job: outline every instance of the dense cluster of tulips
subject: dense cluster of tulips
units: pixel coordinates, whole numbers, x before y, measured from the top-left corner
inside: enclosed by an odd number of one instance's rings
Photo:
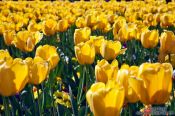
[[[175,73],[174,75],[175,62],[175,3],[161,0],[157,1],[149,0],[143,1],[133,1],[127,2],[123,1],[119,2],[113,1],[91,1],[87,2],[83,1],[76,2],[62,1],[33,1],[29,2],[25,1],[6,1],[0,2],[0,96],[0,114],[8,116],[13,115],[25,115],[29,116],[48,115],[68,115],[81,116],[85,115],[104,116],[116,116],[120,115],[124,116],[147,115],[175,115]],[[160,108],[158,112],[154,112],[154,108]]]

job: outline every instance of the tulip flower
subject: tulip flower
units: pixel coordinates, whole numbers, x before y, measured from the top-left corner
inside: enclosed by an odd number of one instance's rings
[[[74,33],[74,44],[76,45],[82,42],[85,42],[89,40],[90,39],[91,29],[87,27],[84,28],[76,29]]]
[[[49,72],[49,66],[48,62],[39,57],[36,57],[33,59],[29,57],[25,59],[25,61],[28,65],[29,69],[29,83],[37,85],[38,84],[42,83],[46,78]]]
[[[163,104],[169,100],[170,95],[172,88],[172,81],[173,69],[171,64],[167,63],[159,64],[161,63],[153,63],[155,64],[148,63],[144,63],[139,67],[138,78],[131,78],[130,77],[129,82],[131,86],[137,94],[138,95],[141,102],[147,105],[150,104],[154,104],[158,105],[159,104]]]
[[[97,16],[96,18],[95,14],[88,14],[85,18],[86,26],[91,27],[91,28],[97,24]]]
[[[56,27],[57,23],[56,21],[52,19],[47,19],[49,20],[45,20],[43,23],[43,27],[42,30],[45,35],[54,35],[56,31]]]
[[[119,116],[124,102],[125,93],[123,88],[121,88],[118,86],[113,82],[108,82],[106,86],[103,82],[96,82],[98,83],[94,83],[88,91],[86,95],[86,98],[92,112],[93,112],[94,116]]]
[[[63,20],[59,20],[56,27],[58,32],[63,32],[67,30],[69,26],[69,25],[68,21],[64,19],[65,20],[61,19]]]
[[[119,41],[116,41],[106,40],[102,42],[100,49],[100,53],[104,59],[108,60],[112,60],[116,58],[119,54],[123,54],[125,51],[125,49],[121,50],[122,45],[121,44]]]
[[[175,53],[175,45],[174,47],[175,43],[175,36],[173,32],[171,31],[166,31],[162,33],[160,37],[160,52],[167,53]]]
[[[141,42],[143,46],[143,47],[148,48],[153,48],[157,46],[159,39],[159,34],[157,30],[153,30],[151,31],[147,31],[142,33],[141,36]]]
[[[12,58],[7,50],[0,50],[0,64],[4,63],[4,62],[8,63],[12,63],[13,62],[13,58]]]
[[[126,23],[126,19],[123,17],[118,17],[114,24],[113,25],[113,34],[115,39],[119,38],[118,37],[117,35],[119,30],[120,30],[120,28],[124,26]]]
[[[75,23],[78,28],[82,28],[86,26],[86,23],[84,18],[82,17],[78,17]]]
[[[13,40],[14,40],[16,36],[16,32],[13,30],[8,30],[4,32],[3,35],[4,40],[5,44],[9,46],[10,45],[11,45]]]
[[[3,96],[11,96],[16,94],[17,93],[18,93],[24,88],[28,81],[28,68],[27,64],[26,64],[21,60],[23,59],[19,60],[15,60],[14,58],[14,62],[10,63],[5,62],[2,64],[0,64],[0,94]]]
[[[134,103],[138,101],[139,101],[139,99],[135,91],[131,86],[129,80],[128,82],[129,78],[133,78],[137,77],[139,67],[135,66],[128,67],[126,66],[122,66],[122,67],[118,72],[117,77],[116,75],[116,80],[119,84],[120,85],[124,87],[125,89],[125,101],[130,103]]]
[[[94,62],[95,56],[95,48],[91,41],[88,41],[84,43],[83,42],[78,44],[74,47],[75,51],[76,58],[77,58],[79,63],[82,64],[92,64]]]
[[[160,25],[163,27],[172,26],[174,21],[174,15],[166,13],[164,13],[160,18]]]
[[[118,33],[118,37],[117,40],[124,42],[128,41],[126,40],[132,40],[130,39],[136,38],[136,25],[132,24],[127,24],[123,26],[119,29]]]
[[[36,56],[40,57],[49,62],[49,64],[51,67],[51,69],[55,68],[57,65],[60,59],[58,53],[57,54],[57,50],[54,46],[46,45],[42,45],[44,46],[39,46],[36,50],[35,58],[36,57],[38,57]]]
[[[117,78],[118,66],[118,62],[117,60],[113,60],[111,64],[107,63],[109,62],[104,59],[100,61],[99,61],[95,67],[95,76],[97,81],[100,82],[107,83],[108,80],[115,80],[116,76]]]
[[[38,23],[38,24],[35,22],[31,21],[28,26],[27,29],[32,32],[36,32],[41,30],[42,28],[42,27],[41,23]]]
[[[16,37],[12,43],[16,46],[15,47],[19,48],[20,50],[29,52],[33,50],[36,44],[42,39],[43,35],[39,32],[33,32],[25,31],[22,31],[18,32]]]
[[[95,50],[97,54],[100,54],[100,47],[102,43],[105,39],[104,40],[104,36],[90,36],[90,40],[92,40],[95,47]]]

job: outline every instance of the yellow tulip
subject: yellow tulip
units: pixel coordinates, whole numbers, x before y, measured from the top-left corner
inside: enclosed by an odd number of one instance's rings
[[[119,29],[118,34],[118,38],[119,39],[115,38],[115,41],[116,39],[122,42],[127,42],[125,41],[130,40],[136,38],[136,25],[132,24],[127,24],[123,26]]]
[[[36,57],[33,59],[29,57],[25,59],[25,61],[28,65],[29,69],[29,83],[37,85],[37,84],[41,84],[46,78],[48,74],[49,70],[49,66],[48,62],[39,57]]]
[[[67,19],[69,24],[71,25],[75,23],[76,19],[77,18],[73,15],[68,15],[64,18]]]
[[[21,60],[17,60],[11,63],[11,64],[4,62],[4,63],[0,65],[0,94],[3,96],[11,96],[16,94],[17,93],[18,93],[24,88],[28,81],[28,68],[27,63],[26,65],[23,61],[22,63],[22,58]]]
[[[22,22],[18,22],[15,26],[15,30],[18,31],[20,31],[24,25]]]
[[[168,101],[172,88],[172,81],[173,69],[171,65],[172,64],[166,63],[161,64],[159,63],[153,63],[155,64],[148,63],[144,63],[139,67],[138,78],[130,78],[129,81],[131,86],[136,92],[141,102],[147,105],[150,104],[163,104]]]
[[[82,42],[85,42],[89,40],[90,38],[91,33],[91,29],[87,27],[84,28],[76,29],[74,33],[74,44],[76,45]]]
[[[139,99],[136,93],[132,87],[131,88],[129,81],[128,83],[129,78],[133,78],[137,77],[139,67],[135,66],[127,67],[127,64],[126,66],[122,66],[122,67],[118,72],[116,79],[116,80],[119,84],[120,85],[124,87],[125,89],[125,93],[126,97],[125,95],[126,99],[125,97],[126,102],[133,103],[137,102],[138,100],[139,102]]]
[[[84,43],[83,42],[78,44],[74,47],[75,51],[76,58],[77,58],[79,63],[82,64],[92,64],[94,62],[95,56],[95,48],[91,41],[88,41]]]
[[[29,52],[33,50],[36,44],[42,39],[43,35],[39,32],[33,32],[25,31],[22,31],[18,32],[16,37],[14,41],[13,42],[13,43],[15,46],[16,47],[23,51],[29,51]]]
[[[118,55],[123,53],[124,51],[125,53],[125,50],[121,50],[122,45],[121,44],[119,41],[116,41],[106,40],[102,42],[100,49],[100,53],[104,59],[108,60],[112,60],[116,58]]]
[[[96,23],[97,29],[102,30],[104,30],[107,26],[109,23],[107,17],[104,15],[98,15],[97,18],[97,25]]]
[[[90,36],[90,40],[92,40],[95,47],[95,50],[96,54],[100,54],[100,47],[102,43],[105,39],[104,40],[104,36]]]
[[[100,61],[99,61],[95,67],[95,72],[96,80],[99,82],[107,83],[108,80],[112,80],[116,79],[117,74],[118,70],[118,62],[117,60],[113,60],[111,64],[107,63],[109,62],[104,59]]]
[[[159,34],[157,30],[153,30],[151,31],[147,31],[142,33],[141,36],[141,42],[143,46],[143,47],[148,48],[152,48],[156,47],[159,41]]]
[[[97,21],[97,16],[96,18],[95,14],[88,14],[85,18],[86,26],[91,27],[91,28],[96,25]]]
[[[3,35],[4,40],[5,44],[9,46],[10,45],[11,45],[13,40],[14,40],[16,36],[16,32],[13,30],[8,30],[4,32]]]
[[[114,82],[108,82],[106,86],[103,82],[98,82],[94,84],[93,84],[86,94],[86,98],[92,112],[93,112],[94,116],[119,116],[121,111],[121,109],[124,103],[125,92],[123,88],[121,88],[113,83]]]
[[[69,24],[67,20],[63,19],[61,20],[59,20],[57,24],[57,28],[56,26],[58,32],[63,32],[67,30],[69,26]]]
[[[12,58],[7,50],[0,50],[0,65],[5,62],[10,63],[14,62],[13,61],[13,58]]]
[[[175,45],[174,47],[175,43],[175,36],[173,32],[171,31],[166,31],[162,33],[160,37],[160,52],[167,53],[175,53]]]
[[[84,18],[82,17],[78,17],[75,23],[78,28],[82,28],[86,26],[86,23]]]
[[[160,17],[160,25],[163,27],[172,26],[174,21],[174,15],[166,13],[164,14]]]
[[[57,54],[57,50],[54,46],[46,45],[42,45],[44,46],[39,46],[36,50],[35,58],[36,57],[38,57],[36,56],[40,57],[49,62],[49,64],[51,67],[51,69],[55,68],[57,65],[60,59],[58,53]]]
[[[144,20],[143,23],[148,26],[156,26],[157,24],[156,18],[158,17],[154,16],[154,14],[150,13],[147,14],[143,16]]]
[[[45,20],[43,23],[43,25],[42,30],[45,35],[54,35],[56,31],[56,27],[57,23],[56,21],[52,19],[47,19],[49,20]]]
[[[119,38],[118,37],[117,35],[119,30],[120,30],[120,28],[124,26],[125,24],[126,26],[126,19],[123,17],[118,17],[114,24],[113,25],[113,34],[115,39]]]
[[[28,26],[27,29],[32,32],[40,31],[42,28],[42,27],[41,23],[37,23],[39,24],[35,23],[37,22],[31,21]]]

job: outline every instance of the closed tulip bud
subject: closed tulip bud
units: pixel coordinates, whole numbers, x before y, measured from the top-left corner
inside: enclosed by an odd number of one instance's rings
[[[16,36],[16,32],[13,30],[8,30],[4,32],[3,35],[4,41],[7,46],[11,45],[13,40],[14,40]]]
[[[131,87],[129,81],[128,83],[129,78],[133,78],[137,77],[139,67],[135,66],[128,67],[126,66],[122,66],[122,67],[118,72],[116,79],[116,80],[119,84],[120,85],[124,87],[125,89],[125,101],[130,103],[134,103],[138,101],[139,101],[139,99],[134,89]]]
[[[78,28],[82,28],[86,26],[86,23],[84,18],[82,17],[78,17],[75,23],[75,24]]]
[[[131,86],[136,92],[141,102],[147,105],[150,104],[154,104],[158,105],[159,104],[163,104],[169,100],[170,95],[172,88],[172,81],[173,69],[171,65],[172,64],[166,63],[161,64],[159,63],[153,63],[155,64],[148,63],[144,63],[139,67],[138,78],[130,78],[129,81]]]
[[[68,23],[71,25],[75,23],[76,19],[77,18],[73,15],[69,15],[64,18],[67,19]]]
[[[121,111],[121,109],[124,103],[125,93],[124,89],[117,86],[117,83],[112,82],[108,82],[106,86],[105,85],[105,84],[101,82],[96,82],[98,83],[93,84],[86,94],[86,98],[92,112],[93,112],[94,116],[119,116]]]
[[[69,26],[69,24],[67,20],[65,19],[61,19],[63,20],[59,20],[57,24],[57,28],[56,26],[58,32],[63,32],[67,30]]]
[[[12,63],[13,62],[13,58],[12,58],[7,50],[0,50],[0,65],[5,62],[8,63]]]
[[[25,59],[25,61],[28,65],[29,69],[29,83],[37,85],[37,84],[41,84],[46,78],[49,72],[49,66],[48,62],[39,57],[36,57],[33,59],[29,57]]]
[[[108,80],[115,80],[115,79],[117,75],[118,69],[118,62],[117,60],[113,60],[111,64],[107,63],[109,62],[104,59],[100,61],[99,61],[95,67],[95,72],[96,80],[99,82],[107,83]]]
[[[42,45],[44,46],[39,46],[36,50],[35,58],[36,57],[40,57],[45,60],[49,62],[49,64],[51,67],[51,69],[55,68],[57,65],[60,59],[58,53],[57,54],[57,50],[54,46],[46,45]]]
[[[132,24],[127,24],[125,25],[119,29],[118,35],[118,39],[117,40],[124,42],[125,42],[134,38],[136,38],[136,25]]]
[[[95,26],[97,23],[97,17],[93,14],[88,14],[85,19],[86,25],[86,26],[91,27]]]
[[[104,36],[90,36],[90,40],[92,40],[95,47],[95,50],[96,54],[100,54],[100,47],[102,43],[105,39],[104,40]]]
[[[88,42],[82,43],[84,42],[80,43],[74,47],[75,51],[75,54],[77,59],[80,64],[92,64],[94,62],[95,56],[95,48],[92,42],[90,41],[86,41]]]
[[[122,47],[120,42],[118,41],[117,41],[106,40],[102,42],[100,49],[100,53],[104,59],[108,60],[112,60],[116,58],[119,54],[121,54],[125,52],[125,50],[121,50],[121,46]]]
[[[28,52],[32,51],[37,43],[42,39],[43,35],[39,32],[33,32],[25,31],[21,31],[19,32],[18,32],[16,37],[14,41],[12,42],[15,46],[16,47],[23,51],[27,51]]]
[[[35,23],[37,22],[31,21],[28,26],[27,29],[32,32],[40,31],[42,28],[42,27],[41,23],[37,23],[39,24]]]
[[[107,16],[105,15],[98,15],[97,18],[97,25],[96,23],[97,29],[102,30],[104,30],[107,26],[109,23],[107,19]]]
[[[173,32],[171,31],[166,31],[162,33],[160,37],[160,52],[167,53],[175,53],[175,45],[174,47],[175,43],[175,36]]]
[[[84,28],[76,29],[74,33],[74,44],[76,45],[82,42],[85,42],[89,40],[90,38],[91,33],[91,29],[87,27]]]
[[[143,46],[143,47],[148,48],[152,48],[156,47],[159,41],[159,34],[157,30],[153,30],[151,31],[143,32],[141,35],[141,42]]]
[[[17,93],[18,93],[24,88],[28,81],[28,68],[27,63],[26,65],[23,61],[22,63],[22,58],[21,60],[17,60],[11,63],[11,64],[4,62],[4,63],[0,65],[0,94],[3,96],[11,96],[16,94]]]
[[[174,21],[174,15],[173,15],[167,13],[163,14],[160,18],[160,25],[163,27],[172,26]]]
[[[52,19],[47,19],[49,20],[45,20],[43,23],[43,25],[42,30],[45,35],[54,35],[56,31],[56,27],[57,23],[56,21]]]
[[[118,17],[114,24],[113,25],[113,34],[115,39],[117,39],[118,35],[117,37],[118,33],[118,32],[122,26],[123,27],[126,23],[126,19],[123,17]]]

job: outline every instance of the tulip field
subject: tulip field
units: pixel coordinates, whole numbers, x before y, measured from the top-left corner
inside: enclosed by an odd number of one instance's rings
[[[90,1],[0,1],[0,116],[81,116],[156,116],[160,115],[173,116],[175,115],[175,17],[175,2],[167,2],[163,0],[127,1],[105,1],[101,0],[95,1]]]

